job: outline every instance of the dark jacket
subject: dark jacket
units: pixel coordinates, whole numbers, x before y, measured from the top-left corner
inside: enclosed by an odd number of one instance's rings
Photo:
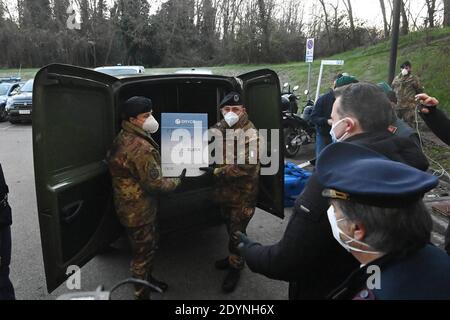
[[[337,287],[355,270],[359,268],[359,264],[353,256],[340,246],[333,237],[327,216],[329,201],[321,196],[323,188],[314,173],[304,191],[297,200],[294,212],[283,237],[279,243],[271,246],[254,245],[247,250],[246,257],[249,268],[254,272],[262,274],[270,278],[290,282],[290,299],[325,299],[333,289]],[[362,134],[351,138],[345,141],[348,142],[363,145],[386,156],[394,161],[402,162],[423,170],[427,170],[429,163],[417,145],[409,139],[395,136],[388,132]]]
[[[318,100],[315,106],[311,116],[311,122],[315,125],[317,130],[319,134],[323,135],[328,136],[331,130],[331,126],[328,123],[328,121],[331,117],[333,107],[335,100],[334,90],[329,90],[331,91],[321,96]]]
[[[430,108],[431,114],[424,114],[420,113],[422,118],[435,135],[448,145],[450,145],[450,120],[442,110],[435,108],[436,109]]]
[[[329,298],[335,300],[450,300],[450,257],[441,250],[431,245],[429,245],[420,250],[408,255],[401,257],[394,255],[384,257],[356,271],[346,280],[344,284],[333,292]],[[369,269],[372,266],[376,266],[381,270],[379,288],[371,290],[367,287],[367,283],[370,276],[374,275],[373,271]]]

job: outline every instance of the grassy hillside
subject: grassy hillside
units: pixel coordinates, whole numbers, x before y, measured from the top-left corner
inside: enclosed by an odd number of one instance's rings
[[[443,107],[450,113],[450,28],[445,28],[413,33],[401,38],[399,46],[399,55],[398,60],[399,64],[406,60],[410,60],[414,66],[414,72],[419,75],[428,93],[440,98]],[[345,60],[345,67],[326,67],[322,84],[322,93],[331,85],[333,77],[336,73],[344,71],[356,76],[361,80],[376,82],[386,81],[388,70],[390,43],[384,42],[374,46],[363,47],[327,58],[332,59]],[[253,70],[261,68],[269,68],[278,72],[282,83],[287,82],[300,85],[302,92],[307,88],[308,65],[304,63],[289,63],[274,65],[231,65],[210,68],[214,73],[235,76]],[[313,64],[312,73],[312,92],[315,92],[320,65],[320,59]],[[20,72],[24,80],[33,77],[38,69],[25,69]],[[178,69],[146,69],[149,74],[167,73]],[[16,75],[19,70],[0,70],[0,77],[5,76]],[[305,50],[299,46],[298,50]]]

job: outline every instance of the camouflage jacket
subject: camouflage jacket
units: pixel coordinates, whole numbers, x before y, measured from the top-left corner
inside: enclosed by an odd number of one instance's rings
[[[398,99],[398,107],[408,109],[416,107],[415,97],[416,95],[424,92],[424,89],[420,82],[420,80],[417,76],[410,74],[406,76],[400,74],[393,80],[392,87],[396,94]]]
[[[180,183],[180,179],[167,178],[163,178],[160,165],[161,161],[159,151],[159,147],[153,139],[141,129],[131,124],[130,122],[125,121],[121,124],[123,129],[117,137],[111,150],[108,156],[108,162],[113,184],[116,211],[121,222],[126,227],[138,227],[154,222],[156,218],[156,213],[158,206],[158,194],[175,190]]]
[[[232,128],[236,135],[241,134],[245,134],[245,143],[244,140],[235,139],[228,141],[226,132],[231,129],[224,120],[215,125],[212,129],[219,130],[223,137],[223,158],[221,164],[217,164],[214,174],[216,182],[215,194],[215,198],[218,203],[225,204],[229,206],[248,207],[255,207],[259,190],[259,178],[261,167],[258,153],[262,143],[259,139],[258,131],[252,122],[248,120],[248,115],[245,114],[236,125]],[[232,160],[227,162],[227,151],[229,154],[228,160]],[[233,143],[234,147],[226,148]],[[237,161],[240,159],[245,159],[245,161]]]

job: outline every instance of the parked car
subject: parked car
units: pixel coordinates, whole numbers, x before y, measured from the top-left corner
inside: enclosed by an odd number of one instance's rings
[[[6,106],[7,116],[9,121],[13,124],[24,122],[31,122],[32,118],[33,92],[33,84],[35,80],[31,79],[24,84],[19,90],[17,94],[11,97],[7,101]]]
[[[122,76],[141,75],[145,74],[145,68],[142,66],[112,66],[108,67],[101,67],[94,69],[95,71],[103,73],[112,76],[117,77]]]
[[[207,113],[210,127],[220,120],[220,111],[217,106],[223,97],[232,90],[242,90],[251,121],[260,129],[282,129],[279,79],[276,73],[270,70],[259,70],[236,78],[216,75],[187,75],[175,74],[117,78],[91,70],[72,66],[55,64],[41,69],[35,78],[33,124],[33,146],[36,190],[43,256],[48,290],[52,291],[65,281],[67,268],[72,265],[82,266],[95,256],[98,252],[117,238],[121,231],[114,210],[111,180],[105,159],[108,151],[121,128],[119,105],[134,95],[150,96],[154,103],[154,113],[160,122],[161,113]],[[170,232],[213,223],[219,216],[218,209],[212,200],[213,177],[203,176],[195,178],[187,178],[181,189],[172,194],[161,196],[159,218],[162,232]],[[258,207],[276,216],[284,217],[283,189],[284,179],[283,137],[279,134],[279,148],[271,151],[280,169],[275,175],[261,177]],[[160,144],[161,137],[156,134],[155,139]]]
[[[21,78],[19,77],[13,76],[11,77],[4,77],[0,78],[0,84],[7,82],[5,83],[21,82]]]
[[[20,88],[23,84],[24,83],[15,82],[11,83],[7,82],[2,82],[4,83],[0,83],[0,122],[6,121],[7,119],[7,115],[6,104],[8,99],[17,94]]]

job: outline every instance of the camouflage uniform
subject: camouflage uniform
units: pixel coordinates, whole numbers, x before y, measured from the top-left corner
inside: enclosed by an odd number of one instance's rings
[[[245,148],[237,148],[237,144],[230,140],[227,143],[226,136],[226,131],[231,129],[225,121],[216,124],[213,128],[220,131],[223,137],[224,154],[224,161],[216,167],[214,174],[216,183],[214,197],[221,206],[221,212],[226,222],[227,230],[230,236],[229,245],[230,256],[229,257],[229,262],[232,267],[239,270],[244,268],[245,263],[244,259],[237,248],[239,241],[236,232],[246,233],[246,229],[250,221],[254,214],[259,190],[259,177],[261,168],[258,157],[258,150],[261,146],[256,128],[248,119],[248,115],[244,113],[240,120],[233,128],[234,132],[247,133],[245,140]],[[232,153],[230,159],[233,159],[233,164],[226,164],[226,152]],[[238,158],[245,159],[245,164],[238,164]],[[227,144],[234,143],[234,148],[227,148]],[[258,149],[250,151],[250,146],[256,146]]]
[[[398,117],[402,119],[413,128],[417,127],[415,125],[416,120],[415,115],[417,102],[416,104],[415,97],[416,95],[424,92],[424,89],[420,82],[420,80],[418,77],[411,74],[404,76],[400,73],[395,79],[392,84],[392,87],[395,92],[397,96],[398,102],[398,106],[396,110]]]
[[[164,192],[170,192],[176,189],[180,183],[180,179],[170,179],[161,177],[159,146],[146,132],[127,121],[123,121],[122,130],[116,139],[108,157],[109,166],[112,177],[116,212],[122,225],[126,228],[133,252],[133,256],[131,264],[131,271],[134,278],[147,280],[152,272],[154,257],[157,246],[158,238],[156,221],[158,204],[158,194]],[[137,298],[144,293],[143,288],[137,288],[136,294]]]

